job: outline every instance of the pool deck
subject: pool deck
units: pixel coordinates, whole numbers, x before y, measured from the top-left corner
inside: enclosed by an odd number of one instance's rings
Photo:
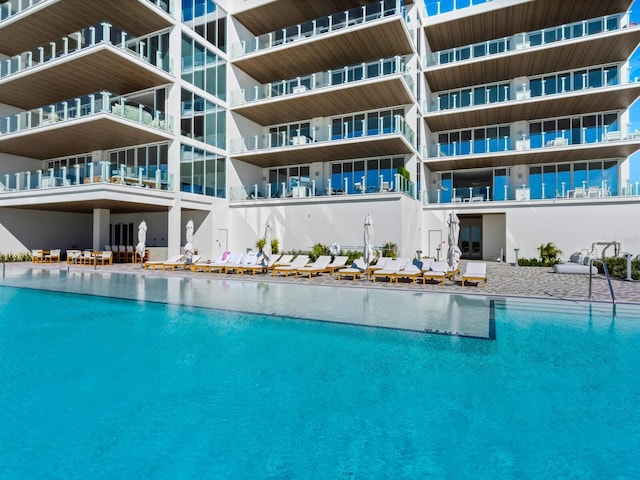
[[[589,276],[576,274],[557,274],[547,267],[522,267],[500,262],[487,262],[487,282],[485,287],[469,285],[462,288],[459,275],[455,282],[446,281],[445,285],[404,282],[390,283],[385,280],[373,282],[364,275],[354,281],[347,279],[337,280],[335,275],[324,274],[313,278],[276,276],[260,274],[250,275],[206,273],[183,270],[167,271],[142,269],[140,264],[117,264],[96,267],[92,266],[68,265],[64,263],[44,264],[21,263],[20,265],[54,269],[90,270],[148,276],[222,278],[253,282],[270,282],[318,285],[343,286],[349,288],[365,288],[398,289],[437,292],[473,294],[495,296],[504,296],[575,300],[587,300],[589,289]],[[611,279],[617,303],[627,303],[640,304],[640,282]],[[611,303],[611,296],[607,280],[602,274],[593,276],[591,301]],[[464,272],[466,263],[463,259],[459,269]]]

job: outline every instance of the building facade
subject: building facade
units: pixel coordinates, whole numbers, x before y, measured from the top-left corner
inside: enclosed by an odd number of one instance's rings
[[[362,224],[367,213],[374,218],[377,244],[396,242],[402,255],[444,256],[448,214],[454,210],[460,219],[463,258],[514,261],[516,256],[535,257],[540,243],[554,242],[567,254],[598,242],[619,241],[624,251],[640,254],[640,231],[633,222],[640,212],[640,188],[629,174],[629,157],[640,148],[640,127],[632,123],[629,110],[640,93],[640,82],[631,76],[630,59],[640,41],[640,27],[630,20],[631,0],[558,2],[554,0],[435,1],[401,0],[302,2],[295,0],[119,0],[104,2],[81,0],[9,0],[0,3],[0,252],[18,252],[38,248],[102,248],[106,245],[136,245],[137,224],[146,220],[148,245],[159,256],[177,253],[185,242],[185,224],[191,219],[195,225],[194,245],[204,257],[254,247],[270,216],[282,249],[306,249],[317,242],[362,249]]]

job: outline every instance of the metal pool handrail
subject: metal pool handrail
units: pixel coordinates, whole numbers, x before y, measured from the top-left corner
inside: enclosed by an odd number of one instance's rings
[[[606,262],[604,258],[600,260],[603,265],[603,269],[606,276],[610,291],[612,300],[612,303],[614,307],[614,316],[615,314],[616,300],[614,291],[610,276]],[[589,262],[589,288],[588,299],[592,301],[592,276],[593,278],[592,269],[594,259],[592,258]]]

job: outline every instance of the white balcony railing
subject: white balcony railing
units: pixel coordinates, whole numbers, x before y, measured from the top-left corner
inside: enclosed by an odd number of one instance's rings
[[[110,184],[134,187],[140,187],[158,190],[173,190],[173,176],[166,171],[156,168],[133,167],[122,164],[118,164],[107,161],[100,161],[61,167],[57,170],[52,168],[1,174],[0,179],[0,194],[68,187],[72,188],[98,184]]]
[[[398,173],[394,174],[376,175],[374,179],[369,175],[359,175],[355,174],[349,177],[335,177],[316,180],[302,179],[288,182],[241,185],[229,187],[229,201],[264,200],[281,200],[325,197],[344,198],[344,196],[388,193],[395,192],[416,198],[416,185]]]
[[[611,15],[550,28],[528,32],[520,33],[510,36],[455,48],[430,53],[426,55],[424,63],[428,66],[438,66],[476,59],[516,51],[582,38],[618,30],[627,26],[626,22],[627,14]]]
[[[167,34],[155,34],[149,37],[135,38],[106,22],[101,23],[81,30],[64,37],[58,41],[53,41],[48,45],[37,48],[0,61],[0,78],[4,78],[59,59],[64,58],[102,43],[108,44],[169,73],[172,73],[172,63],[167,53],[151,49],[155,39]]]
[[[87,117],[98,114],[107,113],[150,127],[169,132],[173,131],[172,118],[167,116],[165,112],[138,102],[133,98],[128,98],[107,92],[99,92],[22,112],[0,118],[0,141],[2,136],[39,128],[58,123]]]
[[[378,124],[372,128],[367,126],[366,121],[351,123],[344,123],[337,132],[335,126],[331,125],[316,126],[304,131],[262,134],[232,139],[230,147],[232,155],[254,151],[260,151],[283,148],[325,144],[331,142],[354,140],[361,138],[381,137],[387,135],[400,134],[404,136],[410,144],[414,145],[415,136],[413,131],[406,123],[405,119],[398,115],[390,118],[387,125],[381,116]]]
[[[264,50],[341,30],[394,15],[402,15],[408,22],[407,13],[402,0],[380,0],[358,7],[308,22],[299,24],[283,29],[232,44],[230,51],[232,58]]]
[[[394,57],[382,59],[311,74],[277,82],[272,82],[232,92],[230,96],[232,105],[237,105],[311,91],[379,78],[392,75],[405,73],[405,59],[399,55]],[[406,74],[405,77],[411,90],[413,89],[413,80]]]

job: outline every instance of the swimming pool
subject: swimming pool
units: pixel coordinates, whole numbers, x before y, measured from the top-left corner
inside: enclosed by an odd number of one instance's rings
[[[465,299],[457,302],[446,295],[423,295],[410,292],[368,292],[372,311],[391,301],[397,318],[415,314],[430,301],[437,312],[444,304],[451,311],[471,306],[471,316],[493,312],[494,338],[488,339],[302,320],[293,316],[267,316],[249,312],[251,305],[287,305],[287,297],[334,295],[333,309],[349,310],[339,302],[358,300],[357,310],[364,310],[364,297],[350,297],[347,288],[339,299],[334,292],[280,289],[239,282],[198,284],[177,282],[165,298],[149,284],[133,289],[140,280],[113,276],[108,280],[85,277],[79,282],[56,281],[59,288],[72,290],[70,283],[84,284],[85,291],[121,290],[134,299],[121,299],[17,288],[27,278],[16,274],[3,279],[0,289],[0,445],[0,468],[3,478],[172,478],[546,478],[639,478],[640,468],[636,453],[640,432],[638,363],[640,354],[640,317],[630,305],[613,317],[609,309],[569,302],[539,302],[510,299]],[[202,306],[220,296],[227,307],[244,297],[244,312]],[[53,287],[49,277],[27,279],[31,287]],[[141,300],[170,300],[179,293],[189,305]],[[293,297],[294,313],[301,305]],[[195,299],[208,292],[209,300]]]

